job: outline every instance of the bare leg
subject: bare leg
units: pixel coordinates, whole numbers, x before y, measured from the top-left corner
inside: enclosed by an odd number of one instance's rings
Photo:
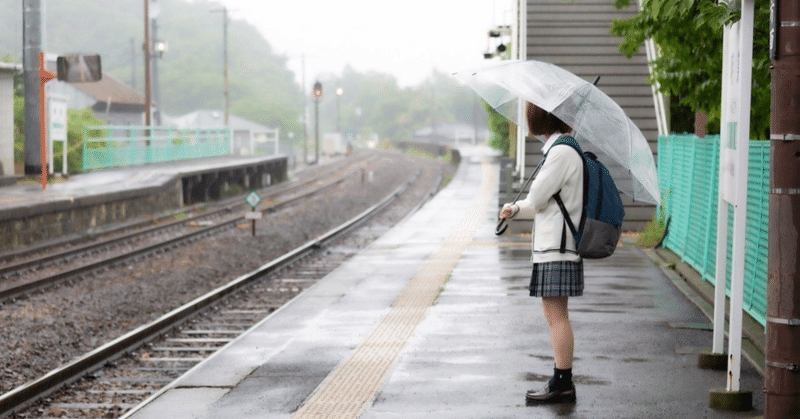
[[[568,297],[543,297],[543,311],[549,327],[555,362],[556,369],[552,378],[541,390],[530,390],[526,395],[526,405],[532,405],[546,403],[572,403],[576,401],[576,394],[572,379],[571,369],[573,360],[574,342],[573,334],[568,314]]]
[[[572,369],[574,347],[574,340],[573,333],[569,319],[568,308],[568,297],[543,297],[542,302],[544,314],[548,323],[555,361],[556,368],[561,369]]]

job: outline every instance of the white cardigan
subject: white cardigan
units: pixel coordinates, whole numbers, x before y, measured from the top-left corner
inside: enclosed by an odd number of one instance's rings
[[[583,206],[583,159],[572,147],[560,145],[551,149],[554,142],[564,134],[556,133],[549,137],[542,149],[547,157],[537,176],[533,181],[526,199],[516,202],[519,209],[518,213],[528,218],[534,218],[532,250],[532,263],[539,263],[557,261],[580,261],[581,257],[577,254],[573,236],[566,226],[566,253],[559,253],[564,225],[564,218],[553,196],[558,191],[569,214],[577,229]]]

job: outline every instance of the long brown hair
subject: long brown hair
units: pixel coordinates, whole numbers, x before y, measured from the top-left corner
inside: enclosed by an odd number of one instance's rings
[[[554,115],[527,101],[526,114],[530,135],[542,135],[549,136],[555,133],[568,133],[573,129]]]

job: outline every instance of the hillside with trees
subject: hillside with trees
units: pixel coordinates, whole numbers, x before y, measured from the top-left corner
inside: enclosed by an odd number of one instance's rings
[[[346,66],[339,75],[320,76],[326,87],[326,95],[319,105],[321,132],[336,130],[338,116],[342,130],[364,134],[376,134],[383,139],[409,140],[417,128],[455,121],[472,123],[476,118],[482,128],[487,117],[470,89],[459,85],[449,75],[435,72],[424,82],[415,87],[400,87],[393,75],[373,72],[361,73]],[[158,38],[167,41],[169,48],[158,62],[160,76],[162,111],[168,115],[179,115],[199,109],[223,109],[223,18],[220,4],[209,0],[158,0]],[[139,91],[143,91],[143,8],[141,0],[47,0],[45,6],[45,50],[59,54],[78,53],[98,53],[102,56],[103,74],[109,74]],[[270,126],[279,126],[284,133],[294,132],[296,140],[302,137],[303,93],[295,75],[287,66],[287,57],[276,52],[255,27],[243,20],[230,19],[228,36],[231,113]],[[19,0],[0,0],[0,26],[9,29],[0,31],[0,57],[8,56],[14,62],[22,62],[22,8]],[[337,109],[335,91],[337,86],[344,90]],[[311,109],[312,101],[307,98],[307,105]]]

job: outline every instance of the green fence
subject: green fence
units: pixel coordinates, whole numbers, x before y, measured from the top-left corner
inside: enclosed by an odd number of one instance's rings
[[[704,279],[714,284],[715,278],[719,164],[719,136],[712,136],[701,139],[693,135],[659,136],[658,149],[658,172],[662,198],[661,210],[666,219],[670,219],[669,231],[664,244],[700,273]],[[766,310],[768,228],[769,170],[770,149],[768,141],[751,141],[749,151],[747,215],[745,239],[744,310],[765,326]],[[728,219],[727,292],[730,293],[731,250],[732,242],[733,209],[729,204]]]
[[[228,155],[230,150],[230,130],[226,128],[192,129],[179,129],[168,127],[154,127],[147,129],[143,126],[90,126],[84,128],[83,157],[83,170],[134,165]]]

